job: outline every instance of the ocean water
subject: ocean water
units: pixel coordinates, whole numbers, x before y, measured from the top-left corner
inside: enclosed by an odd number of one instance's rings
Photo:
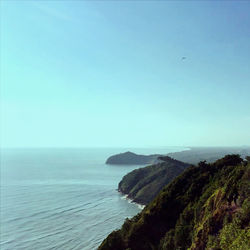
[[[117,192],[117,187],[119,182],[125,174],[141,166],[125,166],[105,165],[105,161],[110,155],[127,151],[128,149],[113,149],[101,148],[97,149],[77,148],[43,148],[39,149],[1,149],[1,190],[0,217],[1,221],[0,232],[0,250],[8,250],[23,249],[27,250],[68,249],[84,249],[89,250],[96,249],[105,237],[112,231],[119,228],[122,224],[125,218],[135,216],[141,209],[139,205],[129,202],[122,195]],[[169,147],[156,149],[129,149],[134,152],[146,154],[176,152],[185,148]]]

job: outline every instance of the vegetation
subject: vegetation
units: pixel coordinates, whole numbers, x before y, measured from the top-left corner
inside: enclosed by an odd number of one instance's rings
[[[249,223],[250,219],[250,163],[244,163],[239,155],[228,155],[223,158],[213,163],[208,164],[205,162],[200,163],[199,166],[192,166],[187,169],[178,177],[165,187],[149,205],[145,207],[143,211],[131,219],[127,219],[120,230],[112,232],[103,242],[99,248],[101,250],[135,250],[178,249],[182,250],[187,249],[191,250],[198,249],[240,249],[245,250],[250,249],[250,227]]]
[[[111,156],[107,159],[106,164],[123,165],[138,165],[153,164],[159,162],[158,157],[161,155],[139,155],[128,151],[128,152],[123,153]]]
[[[154,199],[163,187],[167,184],[174,178],[184,171],[189,165],[185,163],[172,159],[166,156],[158,158],[163,162],[157,164],[134,170],[123,177],[122,181],[120,182],[118,187],[119,191],[125,194],[128,194],[128,197],[141,204],[147,204]]]
[[[249,162],[250,162],[250,156],[246,156],[246,161]]]

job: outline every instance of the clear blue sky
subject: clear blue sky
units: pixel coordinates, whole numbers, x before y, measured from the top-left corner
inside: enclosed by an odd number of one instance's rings
[[[121,147],[176,146],[233,146],[250,144],[250,1],[226,1],[183,1],[162,1],[156,2],[144,1],[1,1],[1,145],[7,147],[60,146],[81,147],[117,146]]]

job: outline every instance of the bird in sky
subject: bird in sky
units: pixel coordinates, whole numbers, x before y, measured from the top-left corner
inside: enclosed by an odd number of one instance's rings
[[[185,60],[186,58],[187,57],[182,57],[181,60]]]

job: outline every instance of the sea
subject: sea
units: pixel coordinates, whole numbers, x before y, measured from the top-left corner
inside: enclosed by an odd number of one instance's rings
[[[0,194],[0,250],[31,250],[74,249],[89,250],[96,249],[110,232],[120,228],[125,218],[134,217],[143,207],[128,200],[117,191],[118,184],[124,175],[133,170],[144,166],[141,165],[106,165],[105,162],[108,157],[114,154],[130,151],[140,154],[164,154],[186,150],[180,147],[163,147],[159,148],[21,148],[1,149],[1,166],[0,171],[1,175]]]

